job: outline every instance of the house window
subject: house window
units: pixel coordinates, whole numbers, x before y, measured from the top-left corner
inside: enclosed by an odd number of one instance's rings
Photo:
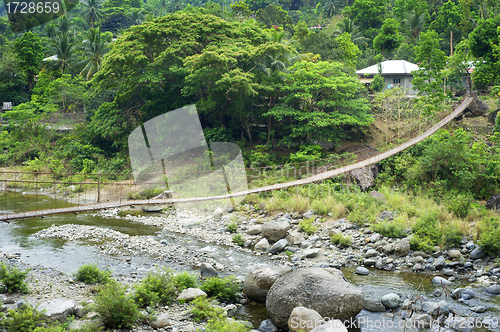
[[[393,81],[394,84],[399,84],[400,82],[400,78],[394,78]]]

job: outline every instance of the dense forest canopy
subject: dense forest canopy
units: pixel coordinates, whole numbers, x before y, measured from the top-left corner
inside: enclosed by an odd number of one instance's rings
[[[127,164],[126,152],[127,136],[135,127],[160,114],[190,104],[196,104],[207,139],[213,141],[233,141],[251,150],[259,145],[274,151],[318,144],[338,144],[342,139],[360,139],[373,120],[367,89],[354,71],[390,59],[405,60],[419,64],[421,69],[413,75],[425,115],[432,116],[442,101],[463,89],[462,77],[469,75],[472,67],[474,88],[498,92],[500,84],[500,11],[495,0],[462,0],[287,0],[278,2],[265,0],[232,1],[166,0],[90,0],[80,3],[66,15],[21,33],[12,33],[4,6],[0,3],[0,104],[11,101],[14,108],[2,114],[10,123],[2,131],[2,164],[19,163],[53,153],[73,170],[107,168],[123,169]],[[49,114],[81,114],[75,130],[69,135],[45,133],[44,125]],[[43,133],[32,143],[23,142],[27,129]],[[380,89],[380,78],[376,77],[370,89]],[[444,79],[449,89],[441,89]]]

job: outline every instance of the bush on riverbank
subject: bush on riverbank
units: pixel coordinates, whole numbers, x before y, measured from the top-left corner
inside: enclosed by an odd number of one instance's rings
[[[483,220],[479,225],[480,233],[480,237],[479,244],[483,250],[489,254],[496,254],[500,253],[500,219],[495,217],[488,217]]]
[[[109,281],[109,279],[112,273],[111,271],[103,271],[99,269],[96,265],[92,264],[85,264],[80,267],[75,275],[76,280],[89,284],[96,284],[98,283],[103,284]]]
[[[132,297],[126,294],[126,287],[113,279],[110,279],[110,281],[102,286],[95,299],[94,309],[100,316],[103,321],[105,326],[109,328],[131,328],[139,317],[139,311],[137,306]]]
[[[0,293],[12,292],[29,293],[29,289],[25,280],[29,271],[22,271],[15,267],[8,266],[2,261],[0,264]]]
[[[155,271],[150,271],[146,277],[142,281],[142,282],[135,287],[134,299],[138,305],[142,308],[149,306],[153,306],[158,303],[165,305],[170,305],[177,295],[177,290],[173,276],[173,270],[166,268],[158,269]],[[181,278],[177,279],[178,284],[181,282]]]
[[[181,292],[185,289],[190,288],[194,288],[198,286],[198,284],[195,276],[187,272],[183,272],[174,276],[173,276],[172,280],[177,290],[177,292]]]
[[[239,283],[235,276],[231,275],[231,276],[223,278],[213,277],[206,279],[199,289],[203,290],[206,293],[208,297],[214,297],[222,301],[227,301],[225,300],[233,301],[237,298],[236,294],[241,288]]]

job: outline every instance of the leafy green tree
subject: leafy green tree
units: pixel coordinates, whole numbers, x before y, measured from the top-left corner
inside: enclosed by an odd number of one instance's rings
[[[142,23],[144,18],[144,14],[141,9],[136,8],[132,8],[132,9],[129,14],[129,19],[133,26],[134,25],[138,25]]]
[[[469,83],[468,89],[472,91],[472,86],[471,73],[472,69],[476,66],[476,62],[470,51],[469,46],[468,40],[462,40],[456,47],[453,55],[449,57],[447,73],[447,79],[450,85],[455,88],[459,90],[463,88],[462,78],[466,77]]]
[[[50,109],[56,108],[58,111],[73,112],[80,112],[84,110],[84,105],[88,102],[89,98],[87,92],[87,84],[83,78],[78,76],[73,77],[69,74],[64,74],[60,77],[56,79],[47,73],[41,73],[39,76],[39,81],[37,85],[34,89],[34,93],[40,105],[44,105],[45,108]]]
[[[168,2],[167,8],[169,12],[174,12],[182,10],[185,7],[185,3],[181,0],[172,0]]]
[[[310,33],[300,41],[300,53],[309,53],[321,55],[320,56],[322,60],[333,60],[339,58],[338,50],[339,52],[338,45],[336,39],[324,32],[318,33]]]
[[[367,38],[374,38],[378,32],[387,16],[387,0],[355,0],[353,5],[344,9],[344,13],[350,18],[359,26]]]
[[[113,101],[104,103],[96,112],[89,127],[94,136],[111,141],[120,141],[114,144],[123,144],[127,134],[139,124],[165,112],[202,100],[220,100],[206,95],[206,89],[201,90],[200,95],[192,93],[194,84],[202,84],[203,82],[186,82],[185,79],[190,73],[183,61],[191,56],[200,55],[197,59],[207,61],[212,53],[215,58],[214,62],[224,63],[225,55],[221,54],[219,59],[216,50],[211,48],[215,53],[208,52],[200,56],[207,45],[226,45],[234,43],[256,46],[267,42],[267,35],[253,22],[227,21],[211,15],[206,15],[195,12],[186,13],[176,12],[130,28],[115,42],[111,50],[103,60],[102,69],[94,76],[93,83],[98,95],[110,90],[116,90],[116,96]],[[224,79],[209,76],[217,74],[209,67],[199,69],[193,74],[200,75],[206,70],[206,78],[212,78],[206,84],[206,88],[214,89],[220,98],[226,98],[221,92],[228,87],[228,82],[235,82],[240,78],[239,84],[249,92],[253,82],[245,83],[251,73],[247,73],[255,64],[249,67],[233,64],[228,58],[229,70],[221,65],[217,68],[224,69]],[[198,103],[198,108],[208,112],[203,115],[210,126],[218,122],[221,109],[217,109],[214,115],[209,104]],[[242,54],[236,59],[245,59],[243,50],[234,50],[235,54]],[[217,86],[212,85],[217,82]]]
[[[444,52],[439,49],[440,38],[438,36],[437,32],[433,30],[430,30],[421,34],[419,42],[416,47],[416,60],[419,64],[419,70],[412,73],[414,77],[412,81],[413,87],[419,91],[419,95],[425,97],[421,99],[427,103],[425,106],[427,112],[429,113],[436,109],[444,99],[444,94],[441,85],[443,81],[443,74],[442,72],[446,64],[446,58]]]
[[[438,33],[442,40],[441,46],[443,50],[450,50],[450,36],[453,32],[453,39],[458,41],[461,39],[462,35],[460,28],[460,23],[462,19],[462,12],[460,6],[449,0],[442,5],[439,9],[435,18],[430,25],[430,29],[434,30]]]
[[[375,38],[373,41],[373,45],[375,49],[379,51],[383,54],[386,53],[390,53],[396,49],[401,45],[405,38],[400,34],[399,29],[399,22],[392,18],[387,18],[384,22],[380,33]]]
[[[469,35],[469,44],[472,55],[476,57],[479,61],[473,73],[474,85],[479,88],[483,88],[489,85],[497,84],[500,80],[500,64],[497,64],[493,49],[493,45],[498,42],[499,33],[497,31],[497,27],[500,26],[500,14],[494,18],[479,21],[477,26]]]
[[[343,72],[344,65],[338,62],[316,62],[302,61],[293,65],[290,69],[290,73],[280,73],[287,84],[284,87],[286,94],[284,104],[276,106],[263,116],[271,115],[280,125],[279,133],[283,135],[283,142],[288,144],[297,140],[302,144],[310,140],[331,141],[338,142],[339,139],[348,135],[345,131],[348,127],[357,128],[368,125],[374,120],[368,113],[370,108],[368,100],[361,95],[365,88],[355,76]]]
[[[268,28],[272,27],[274,25],[279,27],[283,27],[286,31],[293,31],[293,21],[286,11],[279,6],[276,6],[272,4],[267,6],[263,9],[259,9],[256,13],[256,19],[263,24]]]
[[[343,34],[336,38],[340,52],[341,59],[351,68],[355,69],[358,58],[362,51],[351,41],[351,37],[348,32],[344,32]]]
[[[404,20],[409,13],[415,13],[418,15],[428,12],[428,4],[426,0],[394,0],[393,2],[392,11],[396,19],[400,20]]]
[[[343,8],[344,6],[343,2],[340,0],[327,0],[323,6],[322,8],[323,12],[326,17],[331,17],[336,14],[339,10]]]
[[[38,72],[44,55],[41,40],[37,35],[29,31],[24,33],[22,37],[16,40],[14,45],[16,54],[19,58],[19,65],[26,75],[28,79],[28,84],[29,90],[32,90],[33,84],[33,80],[35,76]]]
[[[83,4],[87,7],[84,13],[84,18],[89,26],[94,29],[94,26],[95,22],[103,18],[105,15],[104,11],[100,8],[102,8],[102,4],[101,0],[88,0],[88,2]]]
[[[250,17],[253,13],[245,2],[241,1],[239,1],[230,5],[231,10],[236,18],[242,19]]]
[[[0,105],[3,105],[3,102],[11,102],[16,105],[27,101],[28,96],[25,91],[25,87],[27,84],[27,79],[26,75],[20,67],[20,60],[14,50],[14,42],[8,41],[4,46],[0,46]]]

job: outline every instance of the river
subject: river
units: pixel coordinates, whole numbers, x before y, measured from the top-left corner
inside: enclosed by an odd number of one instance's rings
[[[118,218],[105,218],[96,213],[81,213],[49,216],[45,218],[18,220],[2,224],[0,234],[0,251],[20,254],[20,260],[30,264],[54,268],[67,274],[75,272],[82,264],[91,263],[96,264],[102,269],[109,268],[115,276],[129,276],[133,273],[142,276],[154,267],[157,262],[151,258],[139,256],[129,257],[130,262],[126,262],[123,257],[114,257],[102,254],[95,242],[83,241],[67,241],[38,238],[32,235],[53,225],[71,224],[96,226],[110,229],[133,236],[144,237],[151,237],[156,240],[179,244],[195,252],[205,252],[217,261],[233,269],[236,276],[243,277],[253,268],[260,265],[274,263],[266,256],[257,256],[235,250],[231,248],[202,242],[181,234],[164,231],[159,228]],[[433,301],[432,294],[437,287],[430,282],[429,275],[421,273],[417,274],[410,271],[402,271],[390,272],[371,269],[368,277],[354,274],[354,268],[344,268],[343,272],[349,281],[364,291],[365,297],[379,298],[390,292],[406,295],[419,294]],[[30,210],[36,208],[52,208],[56,205],[60,207],[69,206],[67,202],[57,201],[45,196],[22,195],[21,193],[3,191],[0,196],[0,213],[7,213]],[[394,331],[403,331],[398,325],[399,315],[393,318],[386,313],[373,313],[363,310],[358,317],[365,321],[393,321],[394,327],[385,326],[383,329],[375,324],[366,324],[359,328],[350,328],[349,332]],[[481,319],[487,316],[500,316],[500,296],[492,297],[486,294],[482,285],[473,285],[478,296],[469,302],[468,307],[480,304],[487,306],[488,310],[485,314],[473,314]],[[255,328],[268,316],[264,304],[253,304],[244,306],[240,309],[237,317],[252,322]],[[170,267],[177,271],[186,271],[197,273],[192,267],[181,264],[171,263]],[[472,287],[465,281],[455,281],[452,287]],[[492,329],[479,328],[475,331],[500,331],[500,328]],[[450,304],[457,305],[455,301],[447,298]]]

